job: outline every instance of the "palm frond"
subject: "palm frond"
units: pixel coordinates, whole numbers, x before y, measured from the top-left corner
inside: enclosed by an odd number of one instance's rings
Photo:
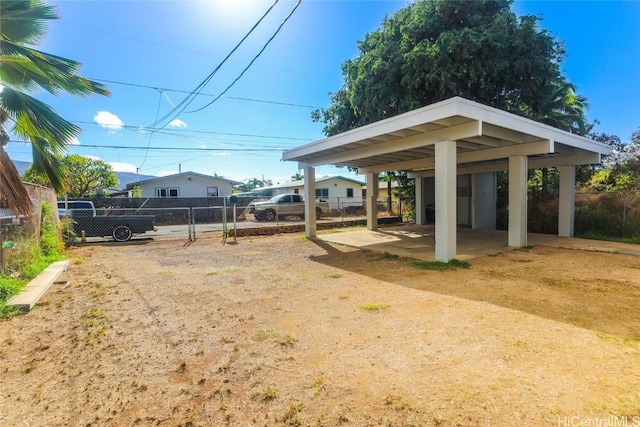
[[[14,90],[10,88],[5,88],[0,94],[0,108],[5,110],[14,119],[15,123],[13,130],[18,134],[34,142],[34,137],[40,137],[47,141],[53,152],[58,154],[80,133],[81,129],[77,126],[67,121],[60,116],[48,105],[26,94]]]
[[[19,174],[14,164],[5,151],[4,148],[0,147],[0,194],[5,196],[9,209],[16,215],[24,215],[30,218],[33,216],[33,207],[28,193],[22,182]]]
[[[77,96],[87,96],[93,94],[110,95],[106,86],[76,75],[82,64],[60,56],[48,54],[37,50],[9,42],[0,41],[0,52],[2,52],[2,65],[5,82],[27,88],[31,91],[35,91],[36,85],[41,87],[53,94],[57,94],[62,90]]]
[[[10,40],[17,42],[28,44],[36,44],[44,34],[46,30],[46,20],[58,19],[59,18],[55,11],[55,7],[46,5],[42,0],[32,0],[28,1],[20,0],[3,0],[0,4],[0,37],[4,40]]]
[[[46,141],[39,140],[36,137],[36,141],[32,141],[32,147],[33,159],[32,170],[36,173],[47,177],[49,182],[55,191],[59,192],[65,189],[66,183],[66,169],[60,159],[50,150]]]

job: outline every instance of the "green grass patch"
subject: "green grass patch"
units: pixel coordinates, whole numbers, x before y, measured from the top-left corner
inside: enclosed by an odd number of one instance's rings
[[[54,219],[54,214],[57,215],[57,211],[49,204],[42,202],[42,223],[40,231],[40,245],[36,244],[34,236],[21,233],[14,234],[10,241],[2,241],[4,256],[10,257],[10,263],[5,267],[3,266],[0,276],[0,318],[8,318],[20,312],[6,305],[7,300],[19,292],[34,278],[52,263],[63,259],[64,244],[58,240],[58,232]]]
[[[468,262],[462,261],[455,259],[453,259],[447,262],[437,261],[414,261],[411,263],[414,267],[425,270],[445,271],[450,270],[456,270],[460,268],[467,269],[471,266]]]
[[[399,258],[399,256],[395,254],[387,253],[389,252],[385,252],[378,257],[380,259],[395,259]]]
[[[6,301],[21,291],[27,284],[29,280],[19,278],[4,276],[0,276],[0,318],[9,318],[20,312],[10,305],[6,305]]]
[[[364,304],[360,307],[364,310],[370,312],[384,311],[390,307],[388,304],[384,303],[367,303],[369,304]]]

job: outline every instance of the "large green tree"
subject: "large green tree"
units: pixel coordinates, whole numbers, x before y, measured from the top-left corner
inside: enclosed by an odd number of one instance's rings
[[[517,17],[511,10],[511,0],[486,1],[418,0],[383,21],[379,29],[367,35],[358,44],[359,56],[342,63],[344,85],[331,95],[329,108],[313,112],[314,120],[324,122],[324,133],[329,136],[455,96],[460,96],[576,132],[586,129],[585,99],[575,93],[575,89],[561,73],[561,64],[565,55],[562,43],[538,26],[538,18],[533,16]]]
[[[67,195],[71,198],[80,198],[88,196],[103,195],[108,193],[118,185],[118,180],[117,176],[110,165],[100,160],[82,156],[75,154],[69,154],[59,159],[62,165],[65,177],[62,188],[57,192],[58,196]],[[25,181],[43,185],[50,186],[49,180],[47,176],[40,173],[31,166],[25,171],[24,178]]]
[[[110,95],[108,90],[102,85],[77,75],[81,64],[72,60],[40,51],[34,48],[46,32],[46,22],[58,18],[54,7],[46,5],[42,0],[1,0],[0,5],[0,79],[2,87],[0,94],[0,191],[6,198],[9,206],[15,213],[31,215],[31,203],[17,171],[4,150],[12,134],[32,144],[34,170],[48,177],[49,181],[56,190],[62,189],[64,184],[64,170],[58,158],[80,132],[80,128],[59,116],[51,107],[32,96],[42,89],[54,95],[64,92],[79,96],[94,94]]]

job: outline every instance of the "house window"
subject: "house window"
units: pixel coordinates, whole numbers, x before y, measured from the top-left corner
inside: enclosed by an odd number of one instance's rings
[[[177,188],[162,188],[158,187],[157,189],[156,187],[156,197],[163,198],[175,198],[179,197],[179,189]]]
[[[299,194],[299,189],[297,188],[295,188],[294,191],[295,194]]]
[[[348,198],[352,198],[354,197],[354,193],[353,188],[347,188],[347,196]]]
[[[316,197],[321,197],[328,198],[329,196],[329,189],[327,188],[317,188],[316,191]]]
[[[207,187],[207,197],[218,197],[219,195],[219,188],[217,187]]]

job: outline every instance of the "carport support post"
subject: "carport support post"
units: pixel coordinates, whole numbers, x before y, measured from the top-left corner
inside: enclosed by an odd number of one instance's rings
[[[366,199],[367,221],[367,229],[373,231],[377,230],[377,200],[379,192],[379,186],[378,173],[372,172],[368,172],[366,175],[366,182],[367,186]]]
[[[456,230],[457,216],[457,184],[456,141],[440,141],[435,144],[435,255],[436,261],[448,262],[456,257],[457,229]]]
[[[569,165],[571,166],[558,166],[560,180],[559,185],[559,212],[558,235],[565,237],[573,237],[574,235],[575,192],[575,166]]]
[[[509,157],[509,206],[508,241],[508,245],[515,247],[527,247],[527,181],[528,159],[526,156]]]
[[[420,176],[416,176],[414,179],[415,201],[415,224],[422,225],[426,224],[426,205],[425,203],[423,186],[424,182],[424,178]]]
[[[304,183],[305,215],[305,232],[307,238],[312,238],[317,236],[317,223],[315,211],[316,211],[315,182],[315,168],[308,165],[303,165]]]

